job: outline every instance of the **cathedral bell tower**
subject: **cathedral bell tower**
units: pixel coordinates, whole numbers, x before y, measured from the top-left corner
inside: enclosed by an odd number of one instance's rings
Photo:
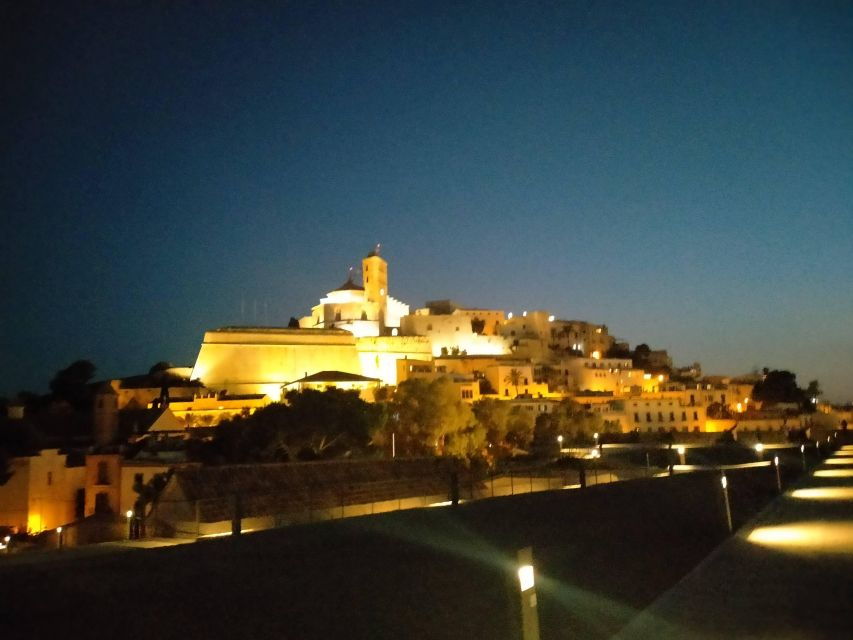
[[[378,303],[379,309],[378,321],[381,335],[386,327],[385,322],[387,311],[388,283],[387,270],[387,263],[380,255],[380,247],[378,243],[375,249],[368,254],[362,261],[363,283],[366,301]]]

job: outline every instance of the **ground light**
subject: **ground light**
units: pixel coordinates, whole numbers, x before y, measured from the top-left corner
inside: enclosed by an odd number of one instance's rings
[[[802,463],[802,468],[804,472],[805,472],[807,468],[805,454],[805,445],[801,444],[800,448]]]
[[[755,450],[760,461],[763,458],[764,444],[759,442],[754,447]]]
[[[532,547],[527,547],[518,551],[517,556],[518,567],[517,572],[521,605],[522,640],[540,640],[537,601],[535,586],[535,572],[533,564]]]
[[[128,510],[127,512],[126,510],[126,515],[128,526],[128,540],[132,539],[132,524],[133,512],[132,510]]]
[[[748,535],[747,540],[755,544],[777,548],[788,551],[846,553],[853,551],[853,523],[805,522],[799,522],[784,525],[760,527],[756,528]]]
[[[853,500],[853,487],[819,487],[817,488],[807,488],[797,489],[791,492],[791,497],[800,499],[823,500]]]
[[[722,488],[724,498],[726,517],[728,529],[730,533],[733,531],[732,519],[728,491],[728,484],[727,477],[723,473],[720,480]]]
[[[677,447],[677,452],[679,456],[679,461],[681,465],[685,465],[686,463],[686,449],[683,445]]]
[[[775,472],[778,492],[779,491],[781,494],[782,488],[779,460],[778,456],[774,456],[773,460],[773,464],[775,468]]]
[[[818,470],[814,472],[814,477],[831,477],[835,478],[842,477],[853,477],[853,469],[826,469],[824,470]]]
[[[64,527],[60,526],[56,528],[56,530],[58,538],[57,544],[59,549],[62,549],[63,545],[63,538],[62,534],[63,528]]]

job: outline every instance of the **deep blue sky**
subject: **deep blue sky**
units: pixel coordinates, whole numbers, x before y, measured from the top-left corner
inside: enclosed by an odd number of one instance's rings
[[[0,208],[4,227],[0,255],[0,393],[45,389],[52,374],[78,357],[92,359],[103,377],[140,373],[160,359],[192,364],[204,329],[232,323],[254,321],[254,299],[272,325],[303,314],[379,241],[389,264],[391,294],[415,306],[438,296],[510,310],[546,308],[561,316],[607,323],[618,337],[670,350],[678,364],[700,360],[708,373],[742,373],[759,366],[791,368],[803,383],[816,376],[834,401],[853,398],[853,2],[654,2],[581,0],[551,3],[259,2],[210,3],[134,2],[1,5]]]

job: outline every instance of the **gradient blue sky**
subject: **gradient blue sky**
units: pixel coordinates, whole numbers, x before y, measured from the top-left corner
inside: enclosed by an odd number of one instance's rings
[[[254,321],[254,300],[259,301],[259,323],[281,324],[308,311],[378,241],[389,264],[391,294],[415,307],[434,297],[511,310],[546,308],[560,316],[606,323],[621,339],[668,349],[678,364],[700,360],[707,373],[740,373],[763,366],[793,369],[802,383],[817,377],[834,401],[853,398],[853,2],[652,2],[587,0],[575,2],[110,3],[3,4],[0,201],[4,230],[0,255],[0,393],[45,389],[52,373],[79,357],[92,359],[103,377],[139,373],[160,359],[192,364],[204,330],[227,324]]]

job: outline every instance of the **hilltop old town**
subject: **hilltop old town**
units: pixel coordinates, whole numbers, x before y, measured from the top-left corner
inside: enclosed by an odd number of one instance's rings
[[[606,324],[559,318],[545,310],[505,310],[470,307],[452,300],[433,300],[414,310],[389,294],[389,266],[377,247],[362,260],[361,277],[354,275],[326,295],[302,318],[291,318],[286,327],[232,326],[205,331],[194,366],[184,367],[161,361],[140,375],[98,381],[94,364],[82,359],[55,374],[49,395],[25,393],[5,401],[0,433],[0,526],[11,535],[36,542],[40,533],[66,529],[68,544],[122,537],[126,519],[138,534],[158,508],[165,519],[166,502],[195,501],[195,513],[173,516],[171,534],[189,521],[199,534],[204,522],[228,521],[228,513],[204,514],[199,500],[227,502],[239,491],[293,492],[294,483],[314,491],[308,517],[324,512],[320,488],[345,481],[349,487],[372,487],[373,498],[347,502],[371,505],[372,514],[383,501],[375,495],[381,483],[411,479],[410,491],[386,496],[397,501],[430,494],[442,501],[443,485],[424,481],[432,473],[424,461],[456,460],[465,474],[477,468],[494,469],[514,461],[553,460],[572,448],[623,442],[690,443],[807,441],[813,431],[847,427],[852,408],[824,404],[817,380],[800,387],[793,372],[766,369],[732,376],[704,376],[700,362],[678,367],[666,350],[617,340]],[[253,505],[257,516],[271,516],[285,507]],[[671,459],[645,460],[665,469]],[[393,458],[399,463],[392,469],[382,465]]]

